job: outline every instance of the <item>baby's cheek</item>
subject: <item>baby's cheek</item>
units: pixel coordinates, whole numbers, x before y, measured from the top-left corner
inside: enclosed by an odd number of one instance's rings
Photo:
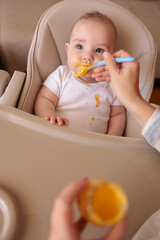
[[[71,70],[74,70],[75,68],[75,61],[71,60],[68,60],[68,65]]]
[[[80,62],[76,59],[74,60],[73,60],[71,65],[72,69],[72,70],[76,71],[76,72],[80,70]]]
[[[79,65],[73,64],[69,64],[71,65],[68,65],[71,70],[75,73],[79,71],[80,70],[78,66]]]

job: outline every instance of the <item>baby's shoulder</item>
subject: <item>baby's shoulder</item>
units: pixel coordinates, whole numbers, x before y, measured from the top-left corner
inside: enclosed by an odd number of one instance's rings
[[[70,67],[69,69],[68,65],[61,65],[58,67],[58,71],[62,73],[60,74],[70,74],[71,72]]]
[[[67,76],[71,74],[71,71],[67,65],[59,65],[61,66],[57,67],[57,69],[53,71],[52,72],[48,77],[48,78],[53,79],[57,79],[62,80],[67,77]]]
[[[59,65],[61,79],[63,79],[63,81],[67,80],[68,81],[73,78],[73,71],[67,66],[69,65],[61,65],[60,67]]]
[[[61,87],[65,87],[67,85],[72,81],[73,81],[73,73],[67,65],[61,65],[53,72],[52,76],[52,80],[56,81]]]

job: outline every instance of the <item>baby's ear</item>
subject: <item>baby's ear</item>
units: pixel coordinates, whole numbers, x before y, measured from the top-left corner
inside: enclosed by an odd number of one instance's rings
[[[69,44],[70,43],[65,43],[65,47],[66,53],[68,52]]]

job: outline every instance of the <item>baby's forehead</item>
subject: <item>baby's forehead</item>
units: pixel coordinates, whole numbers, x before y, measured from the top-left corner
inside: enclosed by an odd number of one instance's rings
[[[71,36],[74,32],[76,32],[83,29],[83,28],[87,29],[85,28],[91,28],[93,29],[94,27],[95,31],[100,27],[105,27],[103,28],[108,29],[111,25],[111,23],[109,22],[103,22],[97,19],[81,19],[77,21],[74,25],[71,32]]]
[[[116,34],[116,29],[113,24],[109,21],[102,21],[98,19],[92,18],[90,19],[79,19],[74,25],[71,32],[70,36],[70,40],[71,40],[73,36],[79,34],[81,32],[83,32],[84,28],[86,32],[87,30],[85,29],[94,29],[95,32],[99,31],[98,30],[103,28],[105,33],[105,29],[107,32],[110,31],[110,33],[114,35],[116,39],[117,32]]]
[[[73,28],[78,25],[83,25],[84,26],[88,23],[92,24],[93,22],[93,24],[96,23],[102,25],[106,25],[109,23],[106,21],[107,22],[103,21],[103,22],[98,19],[94,18],[89,18],[91,19],[81,19],[77,20],[77,23],[76,21],[73,27]]]

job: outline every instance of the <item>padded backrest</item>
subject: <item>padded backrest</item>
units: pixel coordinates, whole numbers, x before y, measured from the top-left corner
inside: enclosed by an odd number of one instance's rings
[[[118,5],[106,0],[65,0],[54,5],[43,14],[37,26],[31,46],[28,59],[27,77],[19,103],[18,108],[28,112],[33,112],[33,107],[35,99],[41,85],[47,76],[61,64],[66,64],[66,55],[64,45],[68,41],[72,27],[74,23],[80,15],[87,11],[97,10],[111,18],[116,26],[118,33],[117,50],[124,49],[137,59],[139,60],[141,68],[140,77],[140,91],[145,100],[149,100],[152,91],[154,79],[156,52],[156,48],[152,37],[150,33],[141,21],[131,13]]]

